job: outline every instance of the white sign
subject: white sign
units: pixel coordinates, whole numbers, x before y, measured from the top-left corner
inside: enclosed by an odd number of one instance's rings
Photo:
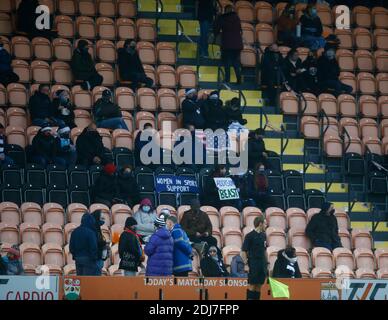
[[[388,300],[388,280],[364,280],[350,279],[347,287],[341,290],[341,300]]]
[[[219,199],[222,200],[228,200],[239,199],[239,194],[237,189],[232,179],[230,178],[213,178],[214,180],[219,193]]]
[[[55,276],[45,276],[44,285],[41,285],[42,277],[30,276],[0,276],[0,300],[58,300],[59,281],[59,277]]]

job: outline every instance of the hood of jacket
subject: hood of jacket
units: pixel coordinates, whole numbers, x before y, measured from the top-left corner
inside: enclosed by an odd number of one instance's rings
[[[158,229],[155,234],[160,238],[163,239],[167,239],[171,237],[171,235],[168,229],[164,227],[162,227]]]
[[[96,224],[95,219],[91,214],[87,213],[86,213],[82,216],[81,221],[81,226],[87,228],[91,230],[95,230],[95,226]]]

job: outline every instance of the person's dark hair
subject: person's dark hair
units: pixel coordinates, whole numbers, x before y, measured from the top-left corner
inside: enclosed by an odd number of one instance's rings
[[[173,222],[175,224],[179,223],[178,222],[177,218],[173,215],[169,215],[166,219],[166,221],[169,220]]]
[[[297,49],[296,48],[292,48],[287,54],[287,58],[289,58],[296,53],[298,53]]]
[[[101,218],[102,212],[102,210],[96,210],[92,212],[91,215],[95,218],[96,224],[96,226],[99,226],[99,222]]]
[[[259,216],[254,219],[254,227],[256,228],[260,226],[260,224],[264,223],[264,216],[262,215]]]
[[[4,129],[4,127],[0,122],[0,129]]]
[[[38,90],[40,93],[42,89],[46,87],[48,88],[51,87],[47,84],[40,84],[38,88]]]
[[[255,135],[259,135],[264,136],[265,134],[265,130],[263,128],[259,128],[255,130],[254,133]]]
[[[287,246],[285,250],[285,254],[290,258],[292,258],[296,256],[296,251],[294,247],[288,246]]]
[[[226,6],[225,7],[224,12],[227,13],[233,12],[234,10],[234,6],[230,4]]]
[[[291,8],[294,8],[295,10],[295,5],[292,3],[288,3],[284,9],[281,15],[285,16],[289,16],[290,14]]]
[[[81,39],[78,43],[78,46],[76,46],[80,49],[82,49],[88,46],[88,42],[87,41],[82,39],[82,41]]]
[[[218,164],[216,167],[214,172],[216,173],[220,173],[221,170],[226,169],[226,166],[223,164]]]
[[[131,42],[135,40],[133,39],[126,39],[124,43],[124,48],[125,48],[130,45]]]
[[[151,123],[145,123],[143,127],[145,130],[146,128],[147,127],[151,127],[152,128],[153,127]]]

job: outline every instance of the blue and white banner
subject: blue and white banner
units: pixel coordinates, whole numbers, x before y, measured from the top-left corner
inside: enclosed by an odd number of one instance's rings
[[[197,182],[195,178],[190,176],[182,176],[166,175],[161,176],[156,176],[155,179],[156,190],[158,193],[163,192],[171,192],[179,194],[180,193],[199,193],[199,188]]]

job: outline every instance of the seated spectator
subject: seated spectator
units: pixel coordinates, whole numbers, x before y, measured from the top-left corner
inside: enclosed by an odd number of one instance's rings
[[[334,90],[334,95],[339,95],[343,93],[349,94],[353,91],[352,87],[344,83],[339,80],[340,68],[337,60],[336,59],[336,54],[335,49],[330,47],[326,47],[324,53],[319,57],[318,62],[318,77],[319,85],[325,93],[328,90]]]
[[[66,126],[65,122],[55,116],[56,109],[54,108],[49,95],[50,93],[50,88],[48,84],[40,84],[38,90],[30,97],[28,106],[32,122],[33,125],[42,127],[46,125],[55,126],[62,128]]]
[[[242,278],[246,278],[248,277],[248,273],[249,272],[245,271],[245,265],[240,255],[235,255],[237,256],[234,256],[231,262],[231,276],[234,277]]]
[[[182,217],[181,222],[182,229],[186,232],[195,249],[201,254],[205,253],[206,246],[217,246],[217,241],[212,235],[212,230],[213,228],[210,220],[207,214],[200,209],[200,204],[198,200],[194,199],[191,203],[191,209],[185,212]]]
[[[338,233],[338,225],[337,220],[334,214],[335,210],[332,203],[326,201],[322,206],[321,211],[313,216],[312,217],[307,226],[305,232],[307,236],[311,241],[314,247],[324,247],[330,250],[333,250],[338,247],[342,247],[341,240]]]
[[[252,170],[254,170],[256,167],[258,163],[263,163],[265,167],[266,165],[268,156],[264,140],[263,139],[265,133],[265,129],[259,128],[249,134],[248,143],[248,168]]]
[[[259,163],[255,172],[254,177],[254,198],[257,206],[264,212],[267,208],[271,206],[271,198],[269,192],[269,187],[268,178],[266,174],[264,165],[261,163]]]
[[[66,160],[58,154],[58,142],[57,138],[53,135],[51,127],[46,126],[40,129],[35,137],[33,138],[31,150],[32,162],[36,163],[44,167],[50,164],[54,164],[62,166],[66,166]]]
[[[283,62],[283,58],[279,51],[279,46],[275,43],[265,49],[261,64],[261,84],[263,91],[263,96],[267,101],[270,106],[275,106],[277,103],[277,98],[280,93],[282,87],[285,80],[282,71],[281,66]]]
[[[193,125],[197,129],[205,129],[205,121],[202,110],[200,100],[199,102],[196,89],[186,89],[185,92],[186,97],[183,101],[182,104],[183,126],[186,127],[189,125]]]
[[[6,86],[11,83],[15,83],[19,81],[19,76],[15,73],[13,71],[11,66],[12,58],[8,51],[3,47],[3,43],[0,39],[0,82],[4,87],[8,87]]]
[[[241,136],[240,135],[241,131],[246,130],[247,130],[245,126],[243,126],[247,124],[247,120],[243,118],[241,110],[240,101],[238,98],[234,98],[231,100],[226,102],[225,105],[225,110],[228,123],[228,131],[236,131],[237,133],[237,137]]]
[[[136,219],[137,223],[136,229],[138,234],[141,236],[144,242],[148,242],[150,236],[154,233],[155,229],[154,224],[157,217],[156,212],[153,207],[151,200],[146,198],[141,200],[139,210],[135,212],[134,217]]]
[[[146,276],[170,276],[173,274],[174,254],[174,241],[169,231],[166,227],[165,217],[161,215],[155,221],[155,225],[156,231],[151,236],[149,241],[146,245],[144,249],[145,253],[148,257],[146,269]]]
[[[56,155],[61,158],[65,160],[66,166],[72,165],[76,165],[77,155],[76,149],[70,138],[70,129],[69,127],[65,127],[58,130],[57,143],[57,148]]]
[[[86,212],[81,219],[81,225],[74,230],[71,235],[69,246],[69,250],[72,256],[75,261],[76,269],[77,276],[95,276],[97,273],[97,269],[98,247],[95,225],[96,224],[95,219],[90,213]]]
[[[118,193],[117,197],[124,203],[131,207],[138,203],[140,198],[138,186],[135,178],[133,174],[131,166],[124,166],[119,172],[117,179],[118,189]]]
[[[91,90],[95,87],[101,85],[103,81],[103,78],[96,70],[94,61],[88,51],[88,42],[85,40],[81,40],[78,42],[78,46],[74,51],[71,62],[71,66],[74,77],[75,80],[82,81],[81,87],[85,90]]]
[[[5,130],[3,125],[1,123],[0,125],[0,165],[13,165],[14,162],[12,158],[7,155],[6,154],[7,139],[5,135]]]
[[[283,69],[283,73],[288,84],[294,91],[299,92],[304,92],[304,85],[303,80],[304,74],[306,70],[303,67],[302,62],[296,49],[292,49],[288,52],[287,57],[284,61],[282,68]]]
[[[297,260],[296,252],[295,248],[291,247],[286,248],[278,251],[277,259],[275,262],[273,270],[272,277],[277,278],[302,278],[301,274]]]
[[[219,95],[218,91],[212,91],[208,99],[204,103],[203,107],[204,111],[205,123],[205,128],[209,128],[214,131],[218,129],[226,129],[227,125],[227,117],[223,105],[222,100],[219,99]]]
[[[94,165],[103,165],[107,162],[104,154],[105,150],[103,145],[102,138],[96,129],[95,123],[91,123],[88,127],[86,127],[77,139],[76,144],[77,155],[77,159],[79,164],[87,166]]]
[[[0,259],[3,264],[3,268],[5,268],[5,275],[12,275],[10,276],[23,275],[24,271],[22,262],[18,245],[13,245],[12,247],[7,249],[7,253],[4,257],[0,257]]]
[[[75,116],[74,111],[74,107],[71,102],[69,92],[65,90],[58,90],[56,93],[56,98],[53,99],[54,117],[57,119],[62,120],[65,124],[67,126],[71,129],[77,126],[75,124],[74,122]]]
[[[114,204],[114,200],[117,195],[118,187],[116,182],[116,178],[115,174],[117,169],[113,162],[105,165],[103,171],[97,179],[94,184],[92,188],[91,197],[94,203],[101,203],[110,207]]]
[[[118,49],[118,63],[120,75],[120,78],[125,81],[132,81],[131,88],[135,91],[139,86],[139,84],[145,84],[146,87],[151,88],[153,85],[153,80],[146,76],[143,66],[136,48],[136,43],[134,40],[126,39],[123,48]]]
[[[142,148],[148,144],[152,139],[151,133],[150,135],[149,135],[147,140],[146,141],[142,141],[141,136],[142,132],[148,130],[153,130],[153,127],[151,123],[145,123],[144,126],[143,130],[139,131],[135,139],[134,145],[134,149],[135,161],[137,165],[142,165],[143,163],[141,160],[141,152]]]
[[[317,13],[317,10],[314,4],[309,4],[306,9],[303,15],[300,19],[301,29],[301,34],[303,42],[305,47],[307,47],[311,50],[317,50],[321,48],[325,47],[325,40],[322,35],[323,29],[321,21]]]
[[[167,229],[171,232],[171,235],[174,241],[174,259],[173,272],[174,276],[179,277],[187,277],[189,272],[192,271],[192,247],[190,243],[189,239],[186,233],[182,228],[175,216],[169,215],[166,220]],[[163,214],[163,211],[160,213]]]
[[[205,277],[225,277],[229,276],[229,274],[224,263],[222,258],[219,254],[218,250],[215,246],[211,246],[208,251],[204,258],[200,261],[200,265],[202,274]]]
[[[139,267],[145,258],[140,237],[136,232],[136,228],[137,222],[133,217],[128,217],[125,222],[124,230],[121,234],[118,248],[120,259],[119,269],[124,270],[124,276],[136,276]]]
[[[306,59],[302,64],[303,69],[306,69],[306,72],[303,73],[303,78],[304,90],[307,92],[309,92],[319,96],[320,91],[320,88],[318,80],[318,65],[317,52],[315,51],[312,52],[310,51],[307,58]]]
[[[237,175],[232,177],[233,180],[237,189],[238,189],[240,199],[236,201],[238,204],[236,208],[240,211],[241,211],[246,207],[252,206],[256,206],[256,202],[255,199],[256,195],[255,191],[254,178],[252,174],[248,173],[247,174]]]
[[[277,37],[278,41],[283,45],[293,48],[298,47],[299,40],[296,35],[296,27],[298,23],[298,19],[295,13],[295,5],[289,2],[278,19],[276,23],[278,32]]]

